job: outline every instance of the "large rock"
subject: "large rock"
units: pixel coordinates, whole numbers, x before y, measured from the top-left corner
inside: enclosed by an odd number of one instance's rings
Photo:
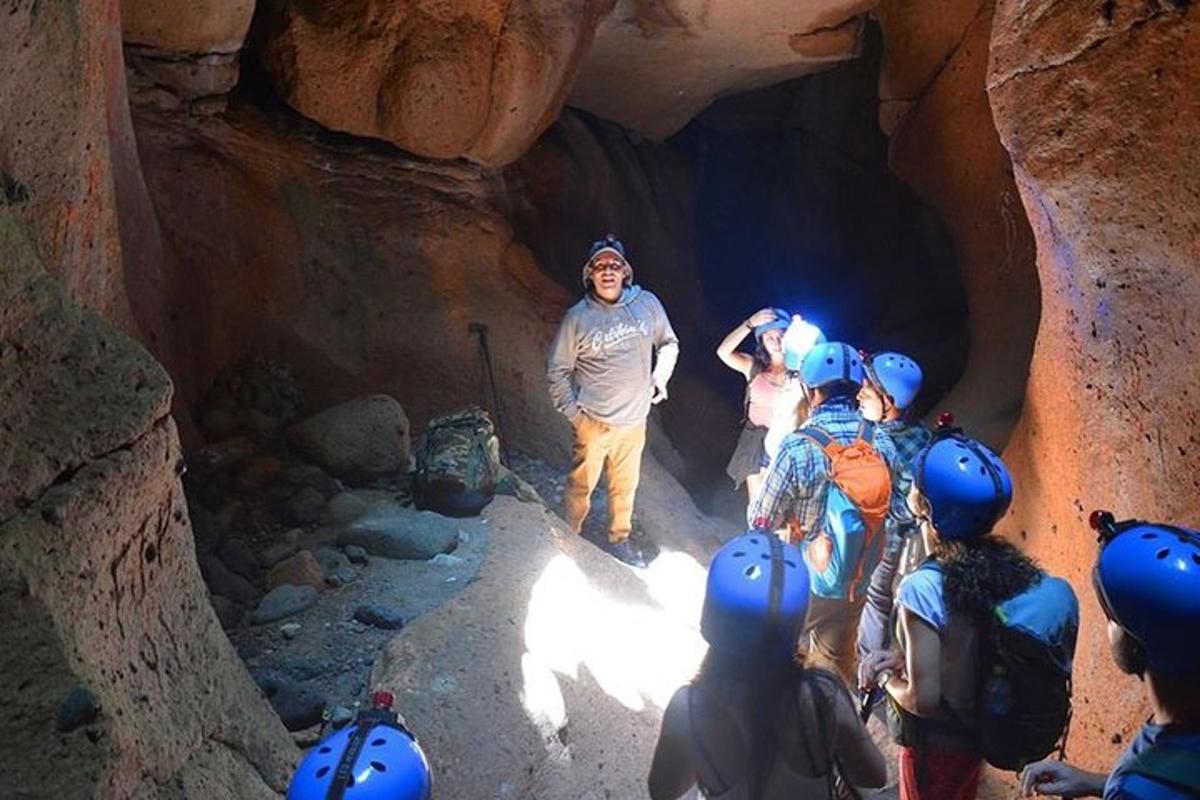
[[[923,13],[901,3],[886,2],[881,6],[886,65],[913,105],[892,136],[889,152],[889,167],[940,213],[949,230],[970,313],[967,318],[970,346],[965,369],[956,385],[939,403],[939,408],[950,409],[971,434],[1000,449],[1019,418],[1039,314],[1039,294],[1032,232],[1021,208],[1010,160],[997,135],[985,88],[992,17],[990,2],[978,13],[960,2],[928,7]],[[947,41],[965,16],[968,24],[955,41]],[[938,357],[927,362],[927,373],[945,359]],[[906,68],[919,72],[922,78],[904,77]]]
[[[319,593],[317,589],[309,585],[300,586],[289,584],[284,584],[273,589],[264,596],[248,619],[255,625],[264,625],[302,612],[317,602]]]
[[[827,0],[799,3],[788,0],[676,0],[670,3],[650,3],[639,0],[618,0],[615,11],[602,22],[572,91],[571,104],[658,140],[674,133],[717,98],[820,71],[859,54],[864,17],[880,0]]]
[[[266,576],[266,585],[269,591],[287,584],[296,585],[307,585],[319,590],[325,588],[325,575],[321,565],[311,551],[303,550],[298,553],[279,562],[269,570]]]
[[[988,90],[1001,139],[1011,155],[1021,196],[1036,237],[1042,311],[1021,421],[1004,455],[1013,471],[1017,494],[1003,528],[1051,570],[1070,577],[1080,595],[1082,619],[1074,680],[1076,707],[1068,756],[1088,769],[1106,769],[1147,715],[1140,683],[1113,667],[1102,614],[1088,580],[1097,547],[1086,517],[1093,508],[1112,508],[1120,518],[1134,516],[1194,525],[1200,518],[1200,448],[1195,443],[1200,414],[1200,330],[1193,311],[1200,302],[1200,154],[1195,145],[1200,136],[1200,28],[1194,8],[1181,3],[1110,3],[1108,16],[1085,4],[999,0],[992,35]]]
[[[479,0],[449,5],[432,0],[411,0],[382,4],[365,0],[350,0],[322,6],[306,6],[280,0],[263,0],[256,30],[263,62],[281,95],[294,109],[332,129],[388,140],[405,150],[430,158],[466,158],[492,165],[506,164],[524,152],[559,113],[599,16],[610,8],[613,0],[569,0],[555,4],[529,0]]]
[[[122,29],[125,42],[180,53],[233,53],[240,49],[249,27],[255,6],[254,0],[196,0],[183,4],[167,0],[122,0],[120,5]]]
[[[253,686],[219,625],[201,579],[177,467],[183,463],[175,428],[167,412],[171,389],[164,373],[143,349],[67,299],[61,287],[43,272],[30,242],[8,206],[0,205],[0,338],[3,364],[0,398],[0,506],[0,665],[1,741],[5,742],[7,781],[52,796],[133,797],[155,786],[189,786],[228,778],[237,786],[232,797],[268,798],[285,789],[297,753]],[[96,697],[101,745],[95,746],[83,735],[61,739],[53,734],[56,708],[72,685],[83,682]],[[181,787],[180,797],[207,796]],[[53,16],[70,3],[43,10]],[[35,216],[30,224],[50,224]]]
[[[458,544],[458,526],[453,520],[429,511],[418,511],[393,503],[379,503],[361,517],[347,524],[338,537],[339,545],[358,545],[372,555],[397,559],[426,560],[440,553],[450,553]]]
[[[293,427],[289,434],[295,447],[309,459],[337,477],[350,481],[364,481],[375,477],[393,475],[406,468],[410,449],[410,428],[404,410],[396,400],[386,395],[373,395],[349,401],[325,410]]]

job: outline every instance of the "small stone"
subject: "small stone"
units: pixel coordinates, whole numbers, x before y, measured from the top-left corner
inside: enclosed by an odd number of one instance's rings
[[[280,631],[286,640],[292,640],[300,633],[302,626],[298,623],[293,622],[291,623],[286,623],[280,627]]]
[[[344,549],[345,554],[351,563],[359,565],[364,565],[368,563],[368,554],[364,548],[354,545],[347,545]]]
[[[262,566],[269,569],[285,559],[293,555],[297,552],[295,543],[290,543],[280,542],[275,544],[270,545],[259,554],[259,561]]]
[[[287,558],[275,565],[266,575],[266,586],[270,591],[287,584],[311,586],[319,591],[325,584],[325,574],[321,565],[313,554],[307,550],[303,550]]]
[[[398,630],[402,628],[405,622],[401,614],[398,610],[385,606],[375,604],[371,605],[359,605],[354,612],[354,620],[360,623],[385,630]]]
[[[217,549],[217,555],[226,566],[235,573],[252,582],[261,579],[262,569],[260,563],[253,550],[243,539],[228,539]]]
[[[325,698],[317,692],[283,677],[277,673],[269,671],[261,671],[251,675],[259,686],[288,731],[294,732],[316,725],[323,721]]]
[[[243,617],[243,613],[239,606],[231,600],[220,595],[212,595],[210,598],[212,605],[222,629],[231,630],[239,625]]]
[[[293,524],[302,525],[311,524],[319,519],[326,504],[325,498],[320,491],[311,487],[305,487],[291,496],[285,504],[284,512],[287,520]]]
[[[335,578],[340,582],[336,585],[344,585],[354,581],[357,577],[357,572],[351,565],[346,555],[335,549],[325,547],[317,549],[315,556],[321,567],[326,581],[330,582]]]
[[[101,710],[97,699],[93,693],[81,684],[73,688],[60,706],[57,714],[55,726],[57,731],[61,733],[67,733],[94,722]]]
[[[314,587],[285,584],[274,589],[264,597],[250,616],[250,623],[257,625],[267,624],[301,612],[315,604],[318,598],[318,591]]]
[[[337,494],[331,498],[325,508],[325,515],[332,522],[336,524],[346,524],[362,516],[369,507],[367,501],[355,492],[349,491]]]
[[[337,706],[330,712],[329,719],[330,725],[336,730],[344,727],[354,721],[356,715],[353,710],[344,706]]]

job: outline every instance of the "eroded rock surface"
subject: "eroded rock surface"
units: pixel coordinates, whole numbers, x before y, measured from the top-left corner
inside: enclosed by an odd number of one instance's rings
[[[264,0],[257,32],[263,63],[280,93],[293,108],[330,129],[383,139],[420,156],[446,159],[464,157],[484,164],[501,165],[518,157],[557,116],[599,17],[611,6],[612,0],[572,0],[554,4],[529,0],[481,0],[452,4],[423,0],[388,3],[366,0],[320,5]]]
[[[1194,8],[1172,4],[1107,3],[1107,10],[1080,4],[999,0],[993,29],[989,92],[1000,137],[1011,155],[1022,200],[1036,236],[1042,312],[1022,419],[1005,454],[1018,488],[1006,530],[1053,571],[1069,576],[1079,591],[1083,614],[1075,676],[1076,715],[1068,754],[1088,768],[1106,768],[1147,715],[1137,679],[1117,673],[1110,656],[1103,617],[1087,584],[1097,545],[1086,519],[1093,508],[1111,508],[1120,519],[1134,516],[1194,525],[1200,520],[1200,450],[1196,433],[1200,415],[1200,322],[1194,312],[1200,297],[1200,155],[1194,145],[1200,135],[1200,30]]]
[[[178,469],[182,463],[175,427],[167,415],[171,388],[165,373],[142,348],[104,324],[93,312],[79,310],[41,268],[31,243],[9,210],[0,207],[0,259],[4,268],[0,345],[4,363],[0,394],[0,476],[0,589],[7,612],[0,620],[6,655],[0,693],[6,709],[3,741],[38,744],[9,765],[12,784],[112,797],[155,796],[173,786],[233,785],[231,797],[270,797],[285,785],[296,753],[222,633],[200,577]],[[98,700],[99,716],[69,742],[54,735],[55,715],[46,711],[63,699],[62,686],[83,682]]]
[[[675,133],[716,98],[816,72],[859,54],[865,15],[879,0],[827,0],[805,3],[776,0],[748,3],[737,0],[672,0],[660,3],[640,0],[620,0],[600,25],[571,95],[571,104],[657,140]]]

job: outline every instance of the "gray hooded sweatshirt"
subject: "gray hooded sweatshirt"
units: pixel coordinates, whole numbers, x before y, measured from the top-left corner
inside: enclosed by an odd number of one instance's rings
[[[547,377],[551,396],[557,410],[571,419],[581,410],[596,419],[615,426],[631,426],[644,422],[650,410],[653,387],[655,383],[664,389],[674,369],[678,355],[678,341],[660,301],[653,294],[635,285],[625,288],[616,303],[608,304],[589,293],[566,312],[550,350],[547,366]]]

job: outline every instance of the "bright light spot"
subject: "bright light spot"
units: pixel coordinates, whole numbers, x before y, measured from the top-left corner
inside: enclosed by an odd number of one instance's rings
[[[570,715],[559,682],[560,676],[575,681],[585,679],[581,666],[605,693],[633,711],[642,711],[649,704],[664,709],[674,691],[693,676],[706,649],[698,630],[706,570],[684,553],[664,551],[647,570],[633,572],[616,587],[597,586],[569,556],[560,553],[547,565],[532,588],[524,630],[527,651],[522,658],[523,687],[520,698],[531,719],[542,728],[560,728]]]
[[[794,371],[799,369],[804,357],[816,344],[824,339],[824,335],[818,327],[807,322],[797,313],[784,334],[782,342],[787,369]]]

